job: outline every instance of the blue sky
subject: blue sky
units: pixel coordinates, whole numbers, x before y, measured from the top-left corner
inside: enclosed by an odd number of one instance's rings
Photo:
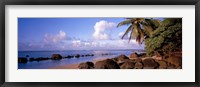
[[[90,50],[95,49],[93,50],[100,49],[144,49],[144,45],[138,45],[133,39],[129,44],[127,39],[122,40],[121,37],[124,32],[127,28],[129,26],[124,26],[117,28],[116,27],[117,24],[122,21],[126,19],[122,18],[18,18],[18,47],[19,51],[44,50]]]

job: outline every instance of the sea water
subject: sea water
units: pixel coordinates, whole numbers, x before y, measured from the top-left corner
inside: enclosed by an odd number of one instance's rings
[[[132,53],[134,52],[141,53],[145,51],[141,50],[66,50],[64,51],[18,51],[18,57],[27,57],[28,59],[31,58],[37,58],[41,57],[45,58],[46,57],[51,58],[51,55],[54,54],[59,54],[64,57],[70,55],[74,55],[78,54],[83,55],[90,54],[94,54],[94,56],[87,56],[76,58],[67,58],[59,60],[51,60],[35,61],[24,63],[18,63],[18,69],[47,69],[53,67],[60,66],[68,64],[75,64],[83,62],[91,61],[101,59],[109,58],[113,58],[118,56],[122,54],[128,56]],[[107,55],[101,55],[103,54],[109,54]],[[27,56],[28,54],[28,58]]]

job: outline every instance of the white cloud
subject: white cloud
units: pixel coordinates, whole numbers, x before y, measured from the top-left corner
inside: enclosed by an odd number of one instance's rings
[[[63,41],[67,39],[69,39],[64,31],[60,30],[58,34],[54,35],[50,34],[46,33],[48,34],[45,34],[43,41],[46,43],[57,43]]]
[[[114,22],[109,22],[102,20],[103,21],[96,22],[95,26],[94,27],[95,32],[93,34],[94,39],[99,40],[105,40],[109,39],[109,36],[107,32],[106,31],[111,29],[117,26],[116,25]]]
[[[91,46],[94,47],[95,47],[99,44],[96,42],[91,42]]]
[[[81,42],[82,44],[81,40],[76,40],[72,41],[72,46],[77,47],[81,46]]]

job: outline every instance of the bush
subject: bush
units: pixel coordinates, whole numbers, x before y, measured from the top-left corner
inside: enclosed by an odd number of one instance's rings
[[[181,49],[182,49],[182,19],[180,18],[169,18],[171,19],[166,19],[162,21],[160,26],[156,29],[153,32],[151,37],[145,39],[145,48],[147,52],[147,55],[151,56],[155,54],[156,53],[158,53],[162,55],[169,54],[167,53],[175,51]]]

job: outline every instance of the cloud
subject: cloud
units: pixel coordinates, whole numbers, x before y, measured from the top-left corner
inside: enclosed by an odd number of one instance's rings
[[[116,24],[113,22],[108,22],[104,20],[100,20],[102,21],[96,22],[96,24],[94,26],[94,30],[95,30],[93,34],[93,38],[97,40],[105,40],[109,39],[108,31],[107,33],[106,31],[114,28],[115,26],[116,28]]]
[[[72,42],[72,46],[77,47],[81,46],[82,43],[81,40],[73,40]]]
[[[69,39],[71,38],[67,37],[66,33],[64,31],[60,30],[58,34],[55,35],[49,34],[48,33],[44,35],[43,41],[46,43],[56,43],[61,42],[67,39]]]

